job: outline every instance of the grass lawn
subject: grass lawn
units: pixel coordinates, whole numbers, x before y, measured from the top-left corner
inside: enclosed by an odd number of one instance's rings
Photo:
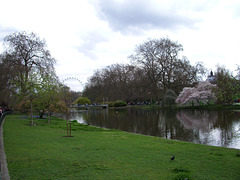
[[[51,124],[47,124],[47,119],[35,119],[36,126],[29,126],[31,120],[17,115],[7,115],[4,127],[4,144],[10,176],[12,180],[17,179],[92,179],[186,179],[240,179],[240,150],[208,146],[163,139],[158,137],[153,137],[128,133],[117,130],[109,130],[76,123],[72,123],[72,137],[62,137],[66,135],[66,121],[53,117],[51,120]],[[176,156],[175,160],[170,160],[173,154]]]

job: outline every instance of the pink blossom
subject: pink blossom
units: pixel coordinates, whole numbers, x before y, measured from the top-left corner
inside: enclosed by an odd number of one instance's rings
[[[177,103],[181,105],[193,105],[197,106],[202,105],[212,104],[216,102],[216,97],[213,91],[212,91],[215,87],[216,89],[216,85],[212,84],[208,82],[201,82],[197,85],[196,89],[195,87],[191,88],[192,87],[185,87],[180,94],[176,100],[176,104]]]

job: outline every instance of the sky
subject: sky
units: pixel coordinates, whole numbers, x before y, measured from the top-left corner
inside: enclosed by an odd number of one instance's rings
[[[234,72],[240,64],[240,0],[144,0],[33,0],[0,0],[0,54],[5,50],[2,43],[5,36],[15,32],[22,31],[33,32],[46,41],[47,47],[51,54],[57,61],[55,68],[57,74],[61,81],[75,91],[81,91],[89,78],[97,70],[113,64],[120,63],[126,64],[130,62],[129,56],[133,53],[135,48],[149,39],[158,39],[167,37],[172,40],[182,44],[184,51],[180,54],[187,57],[192,65],[201,62],[210,70],[215,70],[217,65],[224,66]]]

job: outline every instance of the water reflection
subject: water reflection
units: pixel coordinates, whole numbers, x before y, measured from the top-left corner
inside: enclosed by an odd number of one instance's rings
[[[228,111],[210,111],[188,110],[169,110],[147,109],[148,110],[128,108],[130,109],[112,110],[101,110],[97,109],[88,111],[74,112],[69,115],[71,120],[76,120],[80,123],[90,124],[96,126],[114,129],[121,129],[121,130],[135,133],[148,135],[161,137],[169,139],[174,139],[202,144],[235,148],[240,148],[240,112]]]
[[[194,110],[196,111],[184,111],[178,112],[176,116],[178,120],[182,123],[185,128],[193,131],[195,136],[195,137],[192,142],[203,144],[208,144],[218,146],[233,147],[236,142],[236,140],[234,144],[233,142],[236,138],[238,131],[239,130],[235,128],[240,124],[233,121],[239,121],[239,115],[233,112],[227,111],[198,111]]]

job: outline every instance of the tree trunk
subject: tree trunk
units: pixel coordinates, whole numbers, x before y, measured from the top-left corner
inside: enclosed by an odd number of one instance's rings
[[[50,108],[48,108],[48,124],[50,124]]]
[[[32,103],[32,99],[30,99],[31,112],[31,124],[33,127],[33,112]]]

